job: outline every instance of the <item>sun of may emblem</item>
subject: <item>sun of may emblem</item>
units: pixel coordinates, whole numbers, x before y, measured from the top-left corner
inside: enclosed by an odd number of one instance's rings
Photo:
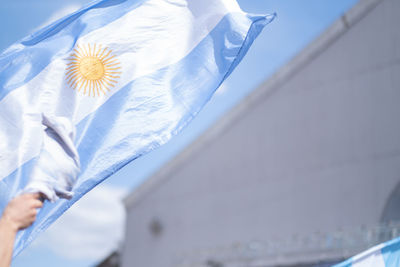
[[[99,96],[104,94],[116,85],[120,77],[121,71],[120,63],[110,49],[101,47],[101,45],[96,47],[96,44],[92,45],[88,44],[89,45],[78,46],[73,51],[68,61],[66,72],[66,80],[70,87],[77,90],[77,91],[89,96]]]

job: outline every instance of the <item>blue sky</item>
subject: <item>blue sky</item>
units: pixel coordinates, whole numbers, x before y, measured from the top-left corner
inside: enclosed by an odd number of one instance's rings
[[[29,266],[60,266],[93,266],[119,244],[123,235],[124,221],[123,207],[120,200],[202,133],[268,77],[281,67],[326,29],[336,19],[357,2],[357,0],[238,0],[243,10],[252,13],[263,13],[278,12],[277,20],[266,27],[242,62],[221,87],[204,109],[192,123],[170,142],[162,147],[131,163],[90,193],[62,217],[16,259],[13,264],[14,267]],[[90,1],[82,0],[2,0],[0,4],[0,49],[2,50],[20,39],[52,21],[78,9]],[[101,198],[104,194],[114,196],[108,200]]]

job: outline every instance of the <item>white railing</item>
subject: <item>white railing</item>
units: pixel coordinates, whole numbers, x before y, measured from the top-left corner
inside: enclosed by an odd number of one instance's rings
[[[284,239],[272,238],[268,240],[256,240],[245,242],[235,242],[227,245],[189,251],[180,254],[176,256],[176,266],[183,267],[203,267],[207,266],[214,267],[264,266],[289,265],[303,263],[311,263],[345,259],[369,248],[375,245],[395,238],[400,235],[400,222],[395,223],[383,224],[373,226],[361,226],[357,228],[349,229],[338,229],[337,231],[324,233],[318,232],[306,235],[292,235],[288,238]]]

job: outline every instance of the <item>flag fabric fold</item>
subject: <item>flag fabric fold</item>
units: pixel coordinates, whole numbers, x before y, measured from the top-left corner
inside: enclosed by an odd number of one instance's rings
[[[16,255],[75,202],[88,191],[131,161],[165,143],[191,121],[238,64],[262,29],[274,19],[275,15],[253,15],[243,12],[234,0],[101,0],[95,2],[39,31],[3,52],[0,56],[0,213],[11,198],[21,192],[41,192],[54,203],[46,202],[41,210],[34,225],[18,234],[14,251]]]

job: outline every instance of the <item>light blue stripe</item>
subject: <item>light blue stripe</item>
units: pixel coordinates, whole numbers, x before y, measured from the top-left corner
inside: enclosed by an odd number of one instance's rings
[[[141,4],[144,0],[99,0],[91,3],[80,10],[65,17],[22,40],[20,44],[15,44],[3,52],[0,56],[0,101],[10,92],[28,82],[37,75],[54,60],[55,57],[69,53],[75,45],[78,39],[87,34],[110,23],[131,11]]]
[[[400,266],[400,237],[393,240],[386,242],[384,247],[381,250],[382,255],[386,267],[396,267]]]
[[[263,16],[248,16],[241,14],[231,14],[224,17],[211,33],[186,57],[179,62],[133,81],[117,92],[94,113],[85,118],[77,127],[77,141],[78,149],[81,159],[81,168],[82,172],[74,189],[75,197],[69,201],[62,200],[55,203],[46,203],[44,207],[40,212],[34,226],[18,234],[15,250],[16,255],[74,203],[95,186],[127,164],[138,157],[156,148],[166,142],[188,124],[210,98],[214,92],[240,61],[264,26],[272,20],[273,16],[267,18]],[[173,109],[180,110],[183,106],[188,110],[173,126],[172,132],[166,131],[162,123],[154,128],[155,135],[149,134],[152,141],[140,149],[136,154],[132,154],[120,161],[114,163],[108,168],[100,171],[97,176],[91,178],[89,165],[100,160],[108,160],[103,158],[95,158],[98,154],[105,151],[104,140],[114,134],[111,132],[122,125],[131,124],[134,128],[134,122],[130,121],[131,115],[143,111],[144,105],[130,106],[136,91],[152,86],[159,86],[159,90],[164,90],[167,84],[175,102]],[[137,138],[128,134],[116,140],[111,153],[118,154],[120,150],[129,151],[132,139]],[[14,173],[5,179],[4,183],[0,184],[0,192],[8,191],[1,187],[18,182],[18,187],[22,187],[25,182],[17,180],[18,174]],[[5,203],[14,192],[9,192],[6,199],[1,195],[0,203]],[[27,164],[20,169],[26,169],[31,164]],[[157,98],[155,98],[153,104],[157,107]]]

